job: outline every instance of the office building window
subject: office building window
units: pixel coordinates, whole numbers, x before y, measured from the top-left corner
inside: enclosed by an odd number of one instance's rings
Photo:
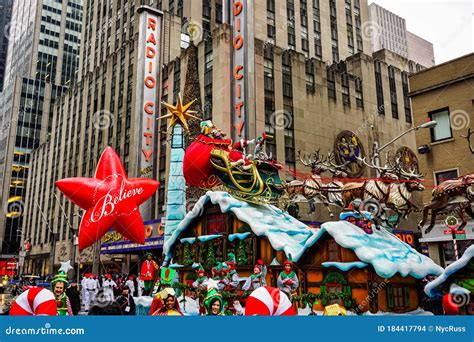
[[[294,4],[294,0],[288,0],[287,3],[287,9],[288,31],[288,45],[290,49],[296,49],[296,45],[295,24],[295,15]]]
[[[314,65],[312,60],[307,60],[306,63],[305,67],[306,79],[306,89],[308,93],[314,94],[316,89]]]
[[[355,90],[356,102],[356,106],[359,108],[364,108],[363,99],[363,92],[362,81],[361,79],[357,77],[355,80]]]
[[[409,90],[408,81],[408,73],[406,72],[402,72],[401,77],[402,75],[402,85],[403,91],[404,103],[405,119],[407,123],[412,123],[411,107],[409,95],[408,97]]]
[[[399,117],[398,108],[397,93],[396,89],[395,72],[395,67],[391,66],[388,67],[389,77],[389,81],[390,95],[391,105],[392,117],[396,119],[400,118]]]
[[[270,42],[274,44],[275,42],[276,37],[275,16],[275,0],[267,0],[267,36],[270,40]]]
[[[329,69],[327,71],[327,80],[328,98],[334,100],[336,100],[336,95],[335,78],[334,71]]]
[[[437,122],[437,126],[431,129],[431,136],[432,142],[442,141],[453,138],[452,132],[449,112],[449,108],[445,108],[436,111],[430,112],[429,115],[430,119]]]
[[[435,177],[436,185],[438,185],[447,180],[455,179],[459,177],[458,169],[452,169],[450,170],[438,171],[437,173],[435,170]]]
[[[380,61],[376,60],[374,62],[375,75],[376,87],[377,102],[377,106],[378,114],[383,115],[385,115],[385,109],[384,100],[383,89],[382,78],[381,69],[381,65]]]
[[[349,80],[349,76],[347,73],[343,73],[341,76],[342,96],[344,106],[345,105],[350,105],[350,93]]]

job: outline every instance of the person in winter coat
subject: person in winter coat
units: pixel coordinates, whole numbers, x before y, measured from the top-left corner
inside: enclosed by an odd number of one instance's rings
[[[69,299],[71,306],[72,311],[75,316],[79,313],[81,307],[80,294],[77,283],[73,283],[66,289],[66,294]]]
[[[120,309],[122,313],[122,315],[135,315],[136,307],[133,297],[128,286],[125,285],[122,290],[122,294],[118,296],[116,301],[120,307]]]

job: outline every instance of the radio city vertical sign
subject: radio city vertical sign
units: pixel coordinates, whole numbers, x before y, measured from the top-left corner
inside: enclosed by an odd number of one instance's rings
[[[250,138],[255,136],[255,132],[250,132],[248,127],[255,127],[254,107],[256,103],[250,103],[254,89],[254,63],[253,48],[254,44],[253,31],[253,5],[252,0],[229,0],[232,32],[231,48],[232,52],[232,73],[231,77],[232,83],[232,137],[234,141],[244,138]]]
[[[142,6],[137,9],[139,16],[139,34],[137,66],[136,99],[136,121],[135,138],[137,142],[138,149],[137,153],[138,159],[137,164],[140,177],[145,178],[154,178],[156,167],[156,152],[157,144],[156,119],[160,112],[161,67],[162,61],[162,19],[163,13],[148,6]],[[142,216],[144,220],[150,219],[151,211],[151,207],[150,202],[153,198],[142,205],[140,209]]]

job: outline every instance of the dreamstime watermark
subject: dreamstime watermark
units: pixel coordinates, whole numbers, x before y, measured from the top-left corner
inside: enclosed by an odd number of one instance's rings
[[[20,200],[15,201],[7,202],[3,205],[3,209],[4,213],[10,217],[17,217],[21,216],[24,212],[25,206],[24,202]]]
[[[458,293],[448,296],[448,301],[451,305],[459,307],[459,308],[464,306],[470,303],[470,295],[466,293]]]
[[[113,125],[114,121],[114,114],[109,111],[105,110],[101,110],[101,111],[96,112],[93,117],[93,124],[96,130],[105,130]]]
[[[462,130],[468,128],[470,125],[470,117],[468,113],[466,111],[462,110],[454,110],[454,111],[450,113],[450,123],[453,130]]]
[[[288,129],[292,127],[293,122],[293,118],[292,114],[284,110],[276,110],[270,117],[270,124],[274,129],[281,130]]]
[[[45,323],[43,327],[35,328],[30,327],[28,328],[18,328],[10,326],[3,331],[7,335],[85,335],[85,328],[53,328],[50,323]]]
[[[202,25],[198,22],[193,20],[188,20],[183,24],[181,32],[188,35],[192,41],[196,42],[201,40],[203,36],[203,32],[204,32]]]
[[[373,38],[377,38],[380,36],[381,32],[381,28],[379,24],[377,22],[373,21],[365,21],[361,26],[361,31],[363,38],[369,40]]]
[[[186,212],[188,212],[192,211],[194,207],[199,200],[199,199],[194,198],[190,198],[186,200],[186,205],[185,203],[186,208]]]
[[[382,282],[378,283],[374,283],[371,290],[369,292],[365,299],[360,302],[357,307],[360,311],[361,310],[365,309],[367,305],[375,299],[379,292],[385,288],[389,283],[389,279],[385,278]]]
[[[92,302],[92,306],[100,307],[102,308],[107,307],[113,304],[114,302],[113,295],[113,291],[112,289],[100,288],[95,296],[93,301]]]

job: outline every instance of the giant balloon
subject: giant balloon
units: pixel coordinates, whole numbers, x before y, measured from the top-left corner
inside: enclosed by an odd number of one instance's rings
[[[150,179],[140,178],[132,178],[128,179],[122,163],[119,157],[111,147],[107,147],[102,154],[97,167],[95,178],[89,178],[79,177],[60,180],[55,183],[58,189],[71,201],[86,211],[81,222],[79,232],[79,249],[83,250],[103,237],[111,227],[122,235],[134,243],[145,244],[145,230],[138,206],[145,202],[158,188],[159,182]]]

